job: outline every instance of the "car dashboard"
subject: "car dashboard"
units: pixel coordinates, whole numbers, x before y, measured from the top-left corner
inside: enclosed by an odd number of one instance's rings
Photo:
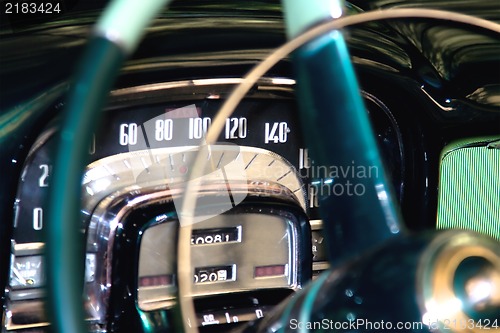
[[[151,26],[140,46],[122,69],[93,133],[80,192],[67,194],[82,197],[80,220],[69,222],[84,236],[83,257],[74,259],[82,269],[83,299],[90,332],[170,332],[177,315],[177,240],[182,194],[187,191],[186,179],[197,157],[202,156],[202,172],[211,180],[197,191],[198,219],[192,230],[189,247],[193,268],[190,288],[200,332],[224,332],[266,316],[277,305],[330,267],[319,208],[326,196],[363,196],[363,185],[346,179],[378,177],[378,168],[358,164],[319,166],[311,155],[307,138],[316,128],[302,128],[295,92],[296,84],[291,56],[283,59],[256,83],[226,122],[213,149],[204,150],[200,147],[222,103],[251,67],[286,40],[279,2],[175,1]],[[412,232],[446,228],[470,228],[500,239],[499,190],[500,143],[500,36],[480,28],[436,20],[414,19],[375,22],[347,28],[344,33],[360,85],[361,93],[392,188],[407,228]],[[47,202],[53,176],[53,154],[71,77],[91,26],[105,2],[98,1],[75,5],[63,15],[33,24],[11,18],[0,34],[1,134],[2,173],[0,261],[4,332],[46,332],[50,324],[45,310],[46,288],[44,228],[47,222]],[[498,6],[492,2],[352,1],[346,4],[350,14],[381,8],[430,7],[457,11],[499,22]],[[477,149],[466,168],[459,161],[444,163],[462,149]],[[461,212],[468,205],[479,206],[476,213]],[[481,189],[468,196],[463,187]]]

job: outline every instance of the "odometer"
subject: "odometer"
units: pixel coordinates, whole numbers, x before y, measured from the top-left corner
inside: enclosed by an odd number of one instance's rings
[[[228,266],[221,266],[211,267],[195,268],[194,277],[194,284],[203,283],[211,283],[229,281],[235,281],[235,265],[230,265]]]
[[[236,227],[228,228],[204,229],[192,230],[191,245],[199,245],[219,243],[236,242],[241,241],[241,226]]]
[[[202,297],[218,295],[222,293],[246,291],[260,289],[285,289],[292,290],[298,288],[302,282],[301,272],[305,267],[299,267],[305,240],[299,236],[303,233],[301,221],[299,217],[286,210],[245,203],[228,212],[198,222],[192,231],[190,255],[192,265],[190,269],[192,279],[191,292],[193,297]],[[176,273],[175,260],[176,244],[175,239],[179,222],[174,215],[166,213],[155,217],[145,224],[141,232],[137,270],[138,292],[138,304],[141,309],[159,308],[172,305],[168,301],[175,299]],[[134,219],[135,223],[142,223]]]

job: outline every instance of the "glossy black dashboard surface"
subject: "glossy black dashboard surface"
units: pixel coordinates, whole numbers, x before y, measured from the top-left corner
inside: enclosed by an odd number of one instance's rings
[[[439,157],[444,146],[455,139],[500,134],[500,38],[492,33],[469,26],[420,19],[373,23],[348,29],[346,37],[381,150],[401,204],[404,220],[411,230],[435,228]],[[42,182],[39,175],[29,179],[23,177],[23,164],[43,173],[50,160],[48,150],[38,155],[29,155],[40,134],[57,127],[57,114],[64,108],[66,91],[75,65],[93,21],[104,2],[96,1],[83,6],[77,3],[59,19],[30,25],[29,21],[4,25],[0,37],[0,122],[1,127],[0,142],[2,185],[0,192],[0,234],[1,238],[0,273],[2,291],[9,281],[10,242],[12,238],[32,242],[41,240],[40,229],[16,234],[16,199],[23,195],[30,195],[28,213],[38,207],[46,192]],[[126,64],[115,86],[116,91],[146,85],[207,79],[216,80],[240,78],[272,49],[285,41],[279,2],[257,1],[230,4],[226,2],[178,1],[156,21],[138,50]],[[176,91],[176,100],[169,100],[168,96],[145,90],[111,97],[101,129],[97,128],[95,155],[92,160],[128,151],[120,142],[121,124],[141,123],[168,110],[194,104],[202,117],[212,117],[230,88],[207,84],[201,91],[190,89]],[[294,112],[293,87],[293,83],[286,91],[275,90],[267,94],[255,88],[234,117],[248,119],[248,132],[235,142],[241,145],[263,148],[269,144],[270,132],[276,122],[278,148],[269,150],[282,156],[298,169],[313,163],[305,157],[302,141],[308,130],[301,133]],[[352,1],[347,5],[352,13],[380,8],[427,7],[452,10],[499,21],[500,11],[494,1],[467,2],[463,1],[376,1]],[[306,201],[308,219],[318,219],[316,208],[320,191],[328,188],[328,176],[308,174]],[[289,59],[284,59],[265,76],[293,81],[293,70]],[[293,142],[280,146],[279,126],[283,122],[287,123],[285,131]],[[18,191],[24,181],[29,183],[24,194]]]

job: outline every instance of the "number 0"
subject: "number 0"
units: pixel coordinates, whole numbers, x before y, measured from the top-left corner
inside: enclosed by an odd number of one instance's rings
[[[42,230],[43,226],[43,209],[38,207],[33,209],[33,229],[39,231],[37,230]]]

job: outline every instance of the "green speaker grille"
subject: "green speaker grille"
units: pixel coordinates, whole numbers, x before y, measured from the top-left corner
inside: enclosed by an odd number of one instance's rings
[[[480,147],[468,147],[455,149],[443,155],[440,168],[440,180],[437,225],[437,229],[454,228],[474,230],[500,240],[500,149],[490,149],[482,146]]]

